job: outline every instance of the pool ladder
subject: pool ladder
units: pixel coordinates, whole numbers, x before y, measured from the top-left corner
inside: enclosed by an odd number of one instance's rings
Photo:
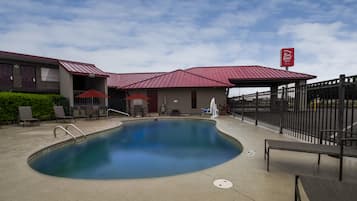
[[[127,116],[129,116],[131,115],[125,112],[120,111],[115,109],[110,108],[108,109],[107,110],[107,117],[109,117],[109,113],[110,111],[113,112]]]
[[[85,133],[75,125],[73,124],[68,124],[64,126],[59,125],[54,128],[53,132],[55,139],[57,135],[56,131],[59,129],[64,131],[66,135],[67,134],[70,135],[74,141],[78,140],[76,139],[78,138],[69,131],[69,127],[71,127],[78,131],[81,135],[81,136],[86,137]]]

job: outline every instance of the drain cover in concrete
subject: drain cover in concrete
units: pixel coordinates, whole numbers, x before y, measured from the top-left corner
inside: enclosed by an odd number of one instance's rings
[[[224,179],[218,179],[213,182],[213,183],[216,187],[220,188],[225,189],[231,188],[233,185],[231,181]]]
[[[254,150],[249,150],[247,153],[248,157],[252,157],[255,156],[256,151]]]

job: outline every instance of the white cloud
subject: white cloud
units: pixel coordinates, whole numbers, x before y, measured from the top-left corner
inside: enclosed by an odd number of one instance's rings
[[[302,71],[317,75],[319,80],[336,78],[340,74],[354,75],[357,71],[357,62],[355,58],[355,54],[357,51],[357,39],[355,36],[355,32],[347,30],[345,25],[340,22],[338,22],[328,24],[314,23],[305,23],[293,25],[289,25],[283,26],[278,33],[283,36],[287,35],[292,38],[296,53],[296,67],[302,70]]]
[[[190,14],[184,16],[177,10],[167,13],[171,8],[164,6],[157,9],[147,9],[147,6],[135,5],[135,11],[120,4],[97,2],[91,1],[81,8],[71,7],[64,11],[64,15],[69,14],[76,16],[69,20],[44,18],[38,18],[34,20],[17,22],[0,37],[0,46],[6,50],[53,57],[76,60],[93,63],[107,71],[120,72],[159,71],[198,65],[218,65],[227,62],[240,53],[240,42],[229,36],[230,32],[222,27],[206,26],[198,26],[193,19],[199,15],[198,7],[188,2],[179,5],[183,8],[188,9]],[[16,5],[8,5],[14,9],[30,10],[29,4],[25,4],[20,7]],[[158,20],[155,16],[170,15],[174,20]],[[205,7],[206,11],[213,7]],[[29,18],[33,19],[30,13]]]
[[[0,48],[5,50],[94,63],[103,70],[115,72],[165,71],[192,66],[231,65],[265,65],[279,68],[279,51],[281,47],[292,46],[296,48],[296,65],[292,70],[319,75],[320,80],[337,77],[339,73],[353,74],[357,65],[353,58],[356,51],[357,30],[343,20],[350,19],[355,21],[353,7],[347,2],[339,5],[329,4],[323,5],[309,1],[294,2],[283,0],[265,1],[231,1],[216,3],[209,3],[205,0],[193,1],[124,1],[113,1],[56,1],[50,4],[46,2],[25,0],[21,1],[0,1],[0,14],[3,18],[0,22]],[[294,9],[308,14],[285,16],[285,10]]]

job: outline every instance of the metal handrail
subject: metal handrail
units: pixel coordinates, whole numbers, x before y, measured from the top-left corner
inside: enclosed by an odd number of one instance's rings
[[[62,126],[56,126],[53,131],[54,136],[56,139],[56,130],[59,129],[63,130],[65,133],[69,135],[76,141],[76,137],[69,131]]]
[[[117,110],[110,108],[108,109],[107,110],[107,118],[109,115],[109,111],[110,111],[121,114],[128,116],[130,116],[130,114]]]
[[[64,127],[67,131],[69,127],[72,127],[79,132],[82,136],[86,137],[85,133],[75,125],[73,124],[66,124],[68,125],[64,125],[66,126]]]

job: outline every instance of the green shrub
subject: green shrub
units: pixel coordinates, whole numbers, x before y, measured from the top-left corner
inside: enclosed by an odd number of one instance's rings
[[[16,121],[18,118],[18,106],[31,106],[32,108],[33,116],[41,120],[46,120],[53,119],[54,117],[53,105],[63,105],[67,109],[69,104],[67,99],[59,95],[53,94],[38,94],[24,93],[4,92],[0,92],[0,121],[4,122],[5,121]]]

